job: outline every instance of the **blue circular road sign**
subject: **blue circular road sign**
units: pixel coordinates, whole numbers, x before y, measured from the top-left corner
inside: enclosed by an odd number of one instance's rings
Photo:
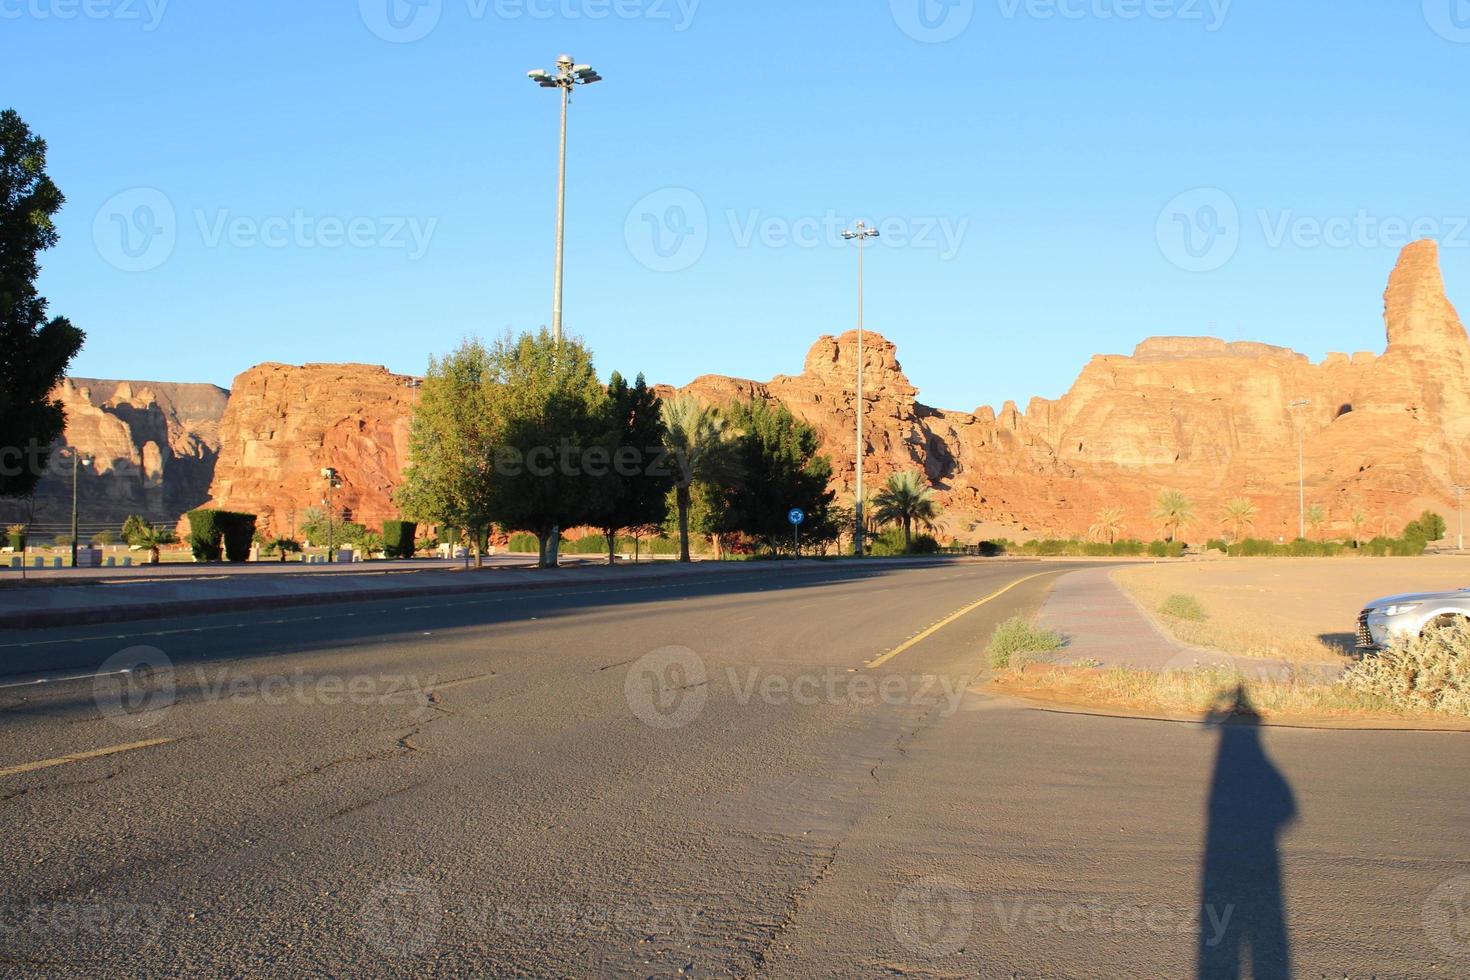
[[[799,508],[792,508],[788,513],[788,519],[791,524],[799,526],[804,522],[806,516],[803,510]]]

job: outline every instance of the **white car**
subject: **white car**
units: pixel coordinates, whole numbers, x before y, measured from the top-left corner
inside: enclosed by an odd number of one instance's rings
[[[1396,636],[1418,636],[1428,628],[1447,626],[1457,621],[1470,620],[1470,587],[1450,592],[1405,594],[1386,597],[1370,603],[1360,614],[1357,625],[1357,648],[1373,651],[1384,649]]]

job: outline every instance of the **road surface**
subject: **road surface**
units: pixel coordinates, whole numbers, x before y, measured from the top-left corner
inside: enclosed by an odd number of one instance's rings
[[[902,568],[875,562],[774,575],[760,565],[725,579],[404,600],[1,635],[0,845],[6,883],[0,915],[0,972],[5,975],[696,976],[1232,977],[1254,976],[1449,977],[1470,975],[1470,784],[1464,735],[1315,731],[1126,720],[1042,711],[970,690],[985,679],[983,646],[998,621],[1036,608],[1064,564],[960,562]]]

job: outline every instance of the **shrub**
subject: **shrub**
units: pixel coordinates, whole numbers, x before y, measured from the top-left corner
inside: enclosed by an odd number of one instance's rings
[[[935,537],[926,533],[921,533],[912,538],[910,553],[920,555],[930,555],[939,553],[941,546]]]
[[[1451,626],[1430,628],[1421,636],[1398,640],[1388,649],[1375,656],[1369,656],[1348,668],[1341,682],[1348,689],[1383,698],[1399,709],[1425,710],[1464,717],[1470,715],[1470,622],[1460,618]]]
[[[278,555],[282,562],[286,561],[286,555],[299,553],[303,550],[301,544],[291,537],[278,537],[264,542],[262,546],[261,555]]]
[[[1228,553],[1229,549],[1228,543],[1222,539],[1216,538],[1208,541],[1206,545],[1206,550],[1216,550],[1224,553]]]
[[[12,550],[20,552],[25,549],[27,534],[27,529],[25,525],[21,524],[12,524],[6,528],[8,543]]]
[[[108,529],[104,529],[94,534],[91,540],[94,545],[101,546],[111,545],[117,542],[118,538],[118,534]]]
[[[417,528],[417,522],[398,520],[383,521],[382,530],[383,549],[387,558],[413,558],[415,553]]]
[[[1051,652],[1060,649],[1064,644],[1062,636],[1053,630],[1039,628],[1022,616],[1018,615],[1001,623],[993,633],[988,650],[991,664],[995,669],[1018,668],[1035,659],[1036,654]]]
[[[1155,540],[1148,545],[1148,554],[1153,557],[1160,558],[1168,556],[1168,544],[1161,540]]]
[[[216,511],[215,522],[223,540],[224,557],[231,563],[247,562],[254,541],[257,515],[238,512]]]
[[[1116,556],[1140,556],[1145,553],[1146,545],[1141,541],[1133,538],[1114,542],[1112,546],[1112,553]]]
[[[1403,531],[1402,538],[1411,540],[1438,541],[1446,535],[1446,523],[1443,517],[1435,512],[1426,509],[1416,520],[1409,523]]]
[[[187,513],[190,527],[189,543],[194,559],[203,562],[219,561],[222,556],[222,539],[223,533],[218,521],[219,510],[201,508]]]
[[[1160,609],[1163,614],[1178,619],[1198,622],[1205,621],[1208,617],[1202,605],[1196,597],[1186,594],[1172,594],[1165,600]]]
[[[875,556],[894,556],[904,554],[904,546],[902,530],[896,527],[888,527],[875,536],[870,537],[870,553]]]
[[[54,546],[66,548],[70,546],[73,540],[70,534],[63,533],[56,535],[53,539]]]

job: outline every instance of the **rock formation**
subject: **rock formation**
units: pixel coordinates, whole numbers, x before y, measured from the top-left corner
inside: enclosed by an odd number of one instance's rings
[[[1271,538],[1296,536],[1298,432],[1304,450],[1307,502],[1325,508],[1325,533],[1347,535],[1355,510],[1367,515],[1366,533],[1395,532],[1427,506],[1450,516],[1455,483],[1470,482],[1470,341],[1444,291],[1435,243],[1424,241],[1404,249],[1385,294],[1386,352],[1329,355],[1319,364],[1285,348],[1204,338],[1158,337],[1141,342],[1131,355],[1096,355],[1063,398],[963,412],[925,407],[899,365],[894,344],[872,332],[864,337],[865,471],[871,489],[894,471],[919,468],[930,478],[945,509],[942,532],[960,539],[1085,534],[1105,507],[1123,509],[1123,533],[1151,539],[1161,531],[1149,515],[1161,490],[1181,490],[1195,505],[1191,541],[1220,534],[1225,501],[1245,496],[1257,505],[1254,534]],[[289,533],[302,511],[323,502],[322,466],[336,467],[343,482],[333,501],[370,526],[396,515],[390,495],[402,478],[415,381],[377,366],[261,364],[238,377],[213,444],[209,424],[178,409],[181,386],[120,387],[125,383],[68,382],[69,433],[116,461],[107,472],[129,474],[121,498],[161,494],[177,507],[199,495],[186,459],[205,465],[219,446],[209,497],[219,506],[256,512],[268,528]],[[802,373],[765,382],[708,375],[683,389],[708,401],[757,396],[784,404],[820,432],[839,494],[850,499],[854,470],[855,333],[821,337],[809,351]],[[144,427],[138,404],[155,404],[163,423]]]
[[[95,460],[92,466],[78,470],[79,520],[84,529],[118,528],[128,515],[139,514],[167,526],[181,514],[207,500],[219,446],[219,424],[229,393],[215,385],[67,378],[52,394],[64,404],[68,422],[61,446],[74,447]],[[33,514],[27,501],[0,501],[0,521],[32,522],[50,534],[70,528],[73,471],[69,458],[53,451],[47,471],[36,489]]]

